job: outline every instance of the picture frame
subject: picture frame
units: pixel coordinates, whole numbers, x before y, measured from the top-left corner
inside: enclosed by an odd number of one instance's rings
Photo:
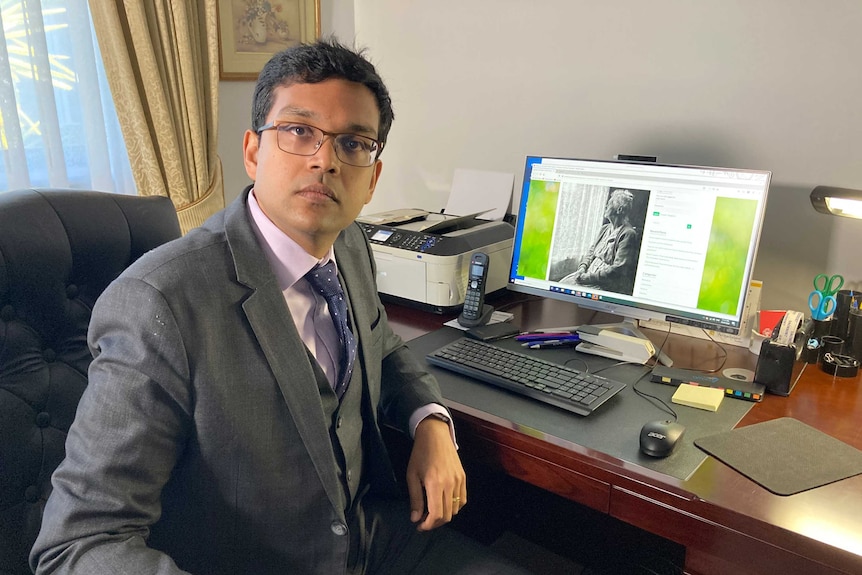
[[[265,63],[277,52],[298,44],[314,41],[320,36],[320,0],[218,0],[219,54],[220,80],[254,81]]]

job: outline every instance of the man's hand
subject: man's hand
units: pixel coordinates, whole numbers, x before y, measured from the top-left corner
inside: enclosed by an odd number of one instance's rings
[[[432,416],[421,421],[416,428],[414,435],[414,443],[407,469],[407,483],[411,508],[411,521],[417,523],[418,531],[427,531],[438,527],[450,521],[467,502],[466,483],[466,476],[451,437],[448,423]]]

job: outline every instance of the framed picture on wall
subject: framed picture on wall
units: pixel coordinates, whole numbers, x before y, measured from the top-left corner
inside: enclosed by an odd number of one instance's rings
[[[218,0],[220,67],[220,79],[225,80],[256,80],[261,69],[273,54],[297,44],[316,40],[320,34],[320,0]]]

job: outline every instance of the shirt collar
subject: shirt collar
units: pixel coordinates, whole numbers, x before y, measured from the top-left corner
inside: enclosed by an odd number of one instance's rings
[[[263,212],[255,198],[253,189],[248,195],[248,208],[255,232],[263,247],[264,252],[277,279],[279,287],[282,291],[291,287],[310,270],[317,265],[322,265],[331,260],[337,265],[332,247],[330,247],[328,253],[320,260],[309,254],[291,238],[277,227]]]

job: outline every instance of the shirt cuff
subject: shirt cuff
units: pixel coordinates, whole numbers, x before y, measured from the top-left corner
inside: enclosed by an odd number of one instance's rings
[[[459,447],[455,435],[454,425],[448,411],[441,404],[432,403],[418,408],[411,416],[409,422],[409,426],[411,438],[415,437],[415,432],[416,428],[421,421],[430,416],[435,417],[444,421],[448,424],[450,432],[450,436],[457,451]]]

